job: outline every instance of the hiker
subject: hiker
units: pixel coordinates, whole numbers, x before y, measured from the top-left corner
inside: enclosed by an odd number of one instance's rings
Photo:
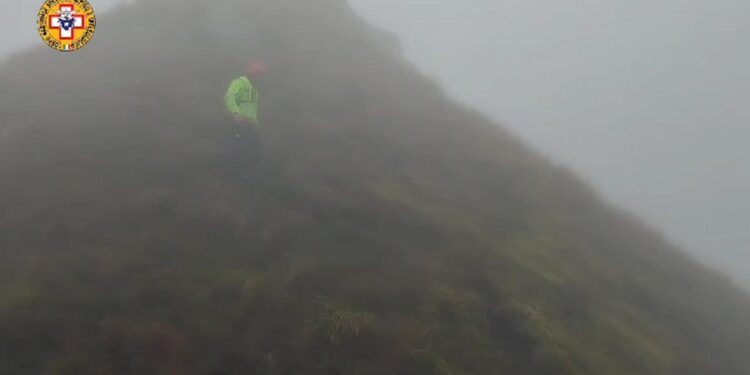
[[[246,75],[237,78],[230,83],[225,95],[226,110],[230,116],[231,142],[230,151],[231,157],[234,161],[233,166],[240,170],[243,180],[248,180],[250,174],[256,169],[261,157],[261,147],[259,131],[260,126],[258,121],[259,107],[259,91],[257,85],[257,79],[268,71],[260,61],[251,61],[246,66]]]

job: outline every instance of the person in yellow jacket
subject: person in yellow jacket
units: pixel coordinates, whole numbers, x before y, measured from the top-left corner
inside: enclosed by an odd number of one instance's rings
[[[228,87],[224,98],[225,106],[231,120],[230,126],[232,138],[230,150],[231,157],[234,161],[235,172],[239,172],[243,179],[247,180],[250,174],[260,161],[261,151],[261,145],[259,137],[259,113],[260,93],[256,84],[258,78],[268,72],[266,68],[261,62],[253,61],[246,65],[246,74],[233,80]]]

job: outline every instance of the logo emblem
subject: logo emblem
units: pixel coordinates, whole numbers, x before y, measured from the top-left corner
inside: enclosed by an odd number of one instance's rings
[[[96,20],[94,10],[87,0],[46,0],[38,13],[38,31],[40,36],[50,47],[60,51],[68,52],[77,50],[88,44],[93,37],[96,25]]]

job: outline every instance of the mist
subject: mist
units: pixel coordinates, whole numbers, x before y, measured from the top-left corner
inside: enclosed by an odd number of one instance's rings
[[[93,1],[98,13],[97,34],[86,48],[65,55],[44,47],[26,20],[35,20],[36,6],[4,4],[15,12],[0,68],[0,373],[205,374],[576,374],[743,374],[750,366],[750,296],[725,275],[741,279],[743,234],[742,198],[748,179],[736,164],[745,161],[742,66],[746,55],[731,49],[744,25],[725,8],[710,18],[696,7],[675,13],[664,4],[646,9],[592,3],[542,7],[526,4],[468,4],[355,2],[356,10],[342,0],[138,0],[127,3]]]
[[[458,3],[440,0],[350,0],[351,4],[370,22],[396,34],[408,59],[441,83],[449,95],[494,117],[542,152],[590,180],[606,197],[636,213],[664,232],[671,239],[707,263],[726,271],[746,287],[750,287],[750,168],[745,167],[750,163],[750,105],[746,104],[750,93],[750,45],[743,39],[750,34],[750,4],[737,0],[724,0],[709,3],[695,0],[653,3],[644,1],[580,2],[471,1]],[[11,9],[10,27],[19,33],[0,35],[0,59],[37,41],[33,20],[39,3],[2,0],[3,9]],[[106,12],[124,0],[97,0],[91,2],[99,12]]]
[[[495,118],[543,152],[591,181],[607,198],[637,213],[702,260],[726,271],[746,287],[750,287],[750,151],[750,69],[749,21],[750,3],[741,0],[648,2],[644,1],[522,1],[518,0],[457,2],[438,0],[388,1],[356,0],[350,1],[368,20],[397,34],[407,57],[433,78],[438,79],[449,94]]]

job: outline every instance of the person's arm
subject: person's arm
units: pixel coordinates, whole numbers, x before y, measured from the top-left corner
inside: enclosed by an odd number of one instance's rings
[[[225,104],[227,111],[236,117],[240,115],[240,110],[237,101],[237,97],[240,89],[239,85],[237,81],[233,81],[229,86],[225,95]]]
[[[253,102],[250,104],[253,109],[251,112],[251,117],[248,121],[253,125],[258,125],[258,112],[260,112],[260,94],[254,84],[251,80],[250,85],[250,97],[252,98]]]

